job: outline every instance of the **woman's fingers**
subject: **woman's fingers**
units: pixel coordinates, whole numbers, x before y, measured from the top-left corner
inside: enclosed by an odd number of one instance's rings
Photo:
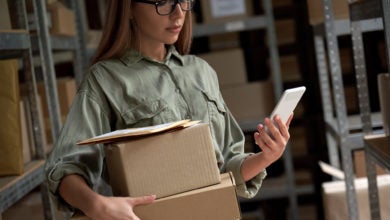
[[[134,206],[140,205],[144,205],[148,204],[153,203],[156,197],[155,195],[149,195],[149,196],[133,197],[129,198],[130,200],[131,205]]]

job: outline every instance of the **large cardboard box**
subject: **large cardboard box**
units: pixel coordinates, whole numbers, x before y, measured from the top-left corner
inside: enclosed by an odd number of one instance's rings
[[[106,159],[110,178],[110,183],[113,189],[114,194],[120,196],[130,196],[134,197],[154,194],[159,198],[165,197],[203,187],[217,184],[221,181],[211,137],[209,125],[202,123],[185,128],[159,134],[130,139],[124,142],[113,143],[105,148]]]
[[[52,25],[50,29],[50,33],[54,35],[75,36],[76,34],[75,15],[73,11],[68,8],[60,2],[56,2],[47,6],[49,7],[47,8],[51,15],[51,23]]]
[[[346,194],[345,183],[344,181],[334,181],[330,182],[322,183],[323,197],[324,211],[325,219],[330,220],[342,220],[349,219]],[[368,185],[367,178],[357,178],[354,183],[357,195],[358,205],[358,211],[359,219],[370,219],[370,209],[368,195]],[[382,219],[387,219],[390,215],[390,204],[387,199],[390,198],[390,175],[382,175],[377,177],[379,196],[380,210]]]
[[[250,17],[253,13],[253,9],[250,1],[246,0],[201,0],[200,2],[202,11],[203,19],[203,23],[219,23],[233,21],[241,19]]]
[[[217,74],[220,86],[223,87],[239,84],[247,83],[247,77],[246,66],[243,51],[239,47],[234,49],[224,50],[212,52],[198,55],[205,60],[213,67]]]
[[[319,24],[324,22],[324,12],[323,14],[324,9],[322,0],[307,0],[309,18],[309,22],[312,26],[313,25]],[[335,20],[336,19],[345,19],[349,18],[349,14],[348,1],[346,0],[334,0],[332,1],[333,7],[333,11]]]
[[[0,112],[2,123],[0,127],[0,176],[19,174],[23,173],[23,150],[21,133],[20,110],[19,101],[20,103],[19,82],[17,60],[0,60]]]
[[[180,194],[157,200],[153,203],[148,205],[135,207],[135,212],[138,217],[143,220],[156,220],[154,219],[163,220],[234,220],[241,219],[240,211],[236,195],[234,177],[229,173],[221,174],[221,183],[207,187],[198,189]],[[77,217],[73,217],[72,220],[86,220],[90,219],[84,216]]]
[[[275,103],[273,88],[271,81],[259,81],[223,88],[221,90],[223,97],[228,107],[232,113],[235,118],[239,121],[246,121],[261,120],[265,117],[269,117],[274,107]]]

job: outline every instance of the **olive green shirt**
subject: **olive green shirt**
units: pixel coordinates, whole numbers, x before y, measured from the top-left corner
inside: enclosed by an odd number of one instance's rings
[[[83,177],[93,190],[103,194],[101,185],[106,183],[106,171],[102,144],[79,147],[76,142],[119,129],[147,126],[170,122],[183,119],[199,120],[209,124],[219,168],[221,173],[231,171],[234,175],[239,196],[249,198],[256,195],[266,174],[265,170],[250,181],[244,182],[240,172],[242,161],[249,155],[244,152],[244,136],[239,126],[228,109],[221,95],[216,74],[209,64],[203,60],[193,55],[181,55],[171,46],[165,60],[161,62],[150,59],[133,50],[127,52],[122,58],[102,61],[95,64],[90,69],[79,89],[55,146],[46,163],[45,167],[50,191],[56,199],[60,205],[66,205],[59,196],[58,187],[61,180],[67,174],[77,174]]]

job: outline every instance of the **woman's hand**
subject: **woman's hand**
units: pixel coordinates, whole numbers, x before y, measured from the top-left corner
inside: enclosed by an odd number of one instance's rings
[[[90,188],[82,177],[76,174],[72,174],[64,177],[61,182],[59,188],[59,192],[61,196],[67,203],[80,210],[86,215],[93,220],[140,220],[134,213],[133,208],[138,205],[145,205],[154,202],[156,197],[155,195],[140,197],[106,197],[95,192]]]
[[[271,164],[281,157],[285,149],[287,143],[290,137],[289,131],[289,126],[292,120],[293,115],[291,115],[285,125],[279,116],[275,116],[273,120],[274,122],[267,118],[265,120],[265,125],[259,124],[258,127],[258,131],[254,133],[254,138],[257,144],[263,151],[246,157],[241,166],[241,173],[244,180],[247,181],[251,179],[257,175],[265,169]],[[267,127],[269,131],[266,131],[265,126]]]
[[[86,215],[93,220],[101,220],[99,219],[108,220],[140,220],[133,211],[133,208],[138,205],[144,205],[152,203],[155,199],[154,195],[150,196],[136,197],[108,197],[99,195],[93,208],[85,212]]]
[[[293,114],[291,114],[285,125],[277,114],[273,119],[273,121],[268,118],[264,119],[265,126],[261,124],[258,125],[258,132],[255,132],[254,137],[257,144],[262,150],[262,156],[266,163],[270,165],[281,157],[290,138],[289,127],[293,117]],[[268,132],[266,129],[267,126]]]

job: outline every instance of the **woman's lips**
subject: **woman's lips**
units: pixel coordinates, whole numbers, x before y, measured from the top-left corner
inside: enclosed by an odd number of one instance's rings
[[[176,25],[174,26],[169,27],[166,29],[170,32],[175,33],[179,33],[181,30],[181,26],[180,25]]]

